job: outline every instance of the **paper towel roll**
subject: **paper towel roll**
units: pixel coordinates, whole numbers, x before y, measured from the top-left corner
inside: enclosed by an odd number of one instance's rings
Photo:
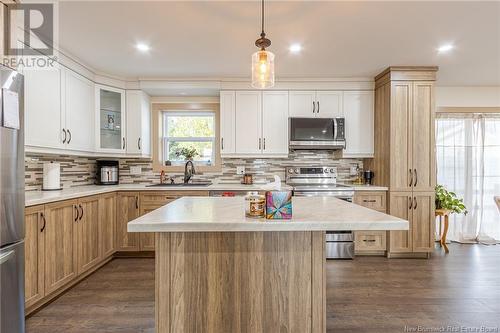
[[[60,182],[60,164],[58,163],[51,162],[49,163],[44,163],[43,166],[43,190],[54,190],[61,189]]]

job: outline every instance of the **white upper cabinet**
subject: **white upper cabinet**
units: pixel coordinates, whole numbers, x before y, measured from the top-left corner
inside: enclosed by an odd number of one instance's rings
[[[289,91],[289,117],[301,117],[308,118],[315,117],[316,101],[316,91]]]
[[[66,144],[66,149],[93,152],[95,146],[94,135],[94,83],[71,70],[64,69],[62,79],[63,83],[62,106],[66,133],[67,137]]]
[[[96,132],[96,148],[98,152],[120,153],[124,153],[127,146],[125,128],[125,123],[126,119],[125,112],[125,92],[124,90],[102,85],[96,85],[95,93],[96,109],[96,120],[95,124]]]
[[[259,91],[237,91],[235,94],[235,154],[247,154],[251,155],[260,154],[262,149],[261,123],[262,121],[262,93]]]
[[[220,119],[221,137],[221,157],[286,157],[288,153],[288,91],[222,91],[220,98],[221,115]]]
[[[126,142],[126,153],[132,155],[138,155],[144,157],[151,157],[151,113],[149,96],[143,92],[138,90],[128,90],[126,93],[126,133],[127,137]]]
[[[344,117],[343,111],[342,100],[342,91],[316,91],[316,103],[315,116],[322,118],[329,118]]]
[[[235,91],[221,91],[220,94],[220,147],[221,155],[235,153]]]
[[[342,91],[289,91],[289,117],[295,117],[312,118],[316,117],[327,118],[343,117],[342,106]]]
[[[64,127],[61,110],[61,72],[58,65],[55,69],[47,70],[28,70],[24,71],[25,81],[25,144],[32,147],[58,149],[63,148],[66,141],[63,132]]]
[[[343,154],[344,157],[373,157],[374,153],[374,96],[373,91],[345,91],[343,98],[343,107],[345,119],[346,147]]]
[[[262,93],[262,141],[262,149],[264,154],[288,155],[288,102],[289,96],[288,91],[266,91]]]

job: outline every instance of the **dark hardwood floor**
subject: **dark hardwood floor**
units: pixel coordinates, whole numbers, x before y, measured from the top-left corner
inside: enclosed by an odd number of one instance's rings
[[[429,260],[417,259],[388,259],[377,257],[358,257],[353,261],[329,261],[327,265],[327,332],[410,332],[419,326],[431,329],[452,326],[475,328],[487,327],[496,329],[489,332],[499,332],[500,324],[500,246],[467,245],[451,244],[450,254],[445,256],[438,249]],[[154,259],[115,259],[27,320],[27,333],[119,332],[123,333],[154,332]]]

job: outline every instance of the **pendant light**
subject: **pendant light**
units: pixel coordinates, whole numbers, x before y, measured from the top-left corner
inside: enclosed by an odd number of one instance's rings
[[[255,41],[255,45],[261,49],[252,55],[252,87],[260,89],[264,89],[273,87],[275,82],[274,71],[274,60],[275,56],[272,52],[266,51],[266,48],[270,46],[271,42],[266,36],[264,29],[264,0],[262,0],[262,6],[261,10],[262,18],[262,31],[260,35],[260,38]]]

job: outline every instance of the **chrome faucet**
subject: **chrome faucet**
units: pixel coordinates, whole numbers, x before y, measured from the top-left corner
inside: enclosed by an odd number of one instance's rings
[[[185,165],[184,176],[184,182],[185,184],[188,183],[191,178],[194,174],[196,174],[195,168],[193,162],[190,160],[188,160]],[[189,168],[187,167],[190,166]]]

